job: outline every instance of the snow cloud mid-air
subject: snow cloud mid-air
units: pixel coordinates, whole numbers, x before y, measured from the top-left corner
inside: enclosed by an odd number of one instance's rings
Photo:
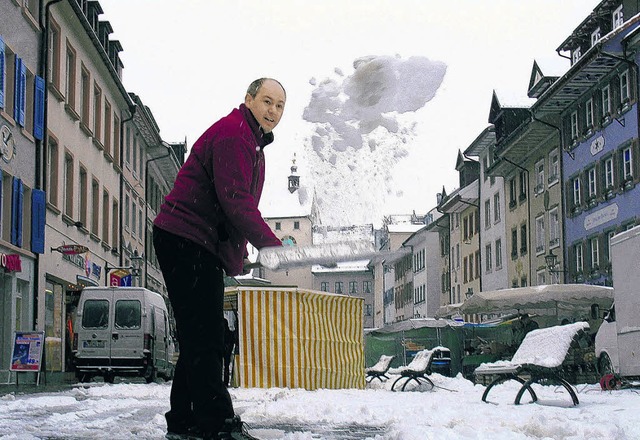
[[[403,59],[398,56],[370,56],[354,60],[352,74],[346,75],[339,69],[335,69],[335,77],[318,81],[313,78],[310,82],[314,87],[309,104],[304,110],[303,119],[315,125],[306,145],[310,172],[316,191],[324,223],[336,225],[374,223],[390,212],[382,212],[388,197],[402,197],[402,190],[394,187],[393,176],[394,166],[409,154],[409,145],[415,134],[416,124],[415,113],[434,97],[443,80],[446,70],[445,63],[418,56]]]

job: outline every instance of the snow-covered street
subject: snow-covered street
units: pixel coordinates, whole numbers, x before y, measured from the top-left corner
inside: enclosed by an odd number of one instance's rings
[[[450,378],[434,374],[435,389],[400,392],[389,392],[391,381],[381,384],[375,382],[364,390],[327,390],[307,391],[299,389],[231,389],[237,411],[250,426],[253,434],[262,439],[373,439],[377,440],[474,439],[510,440],[527,439],[592,439],[623,440],[640,439],[640,424],[636,421],[640,406],[640,392],[633,389],[603,392],[598,385],[580,385],[576,387],[581,404],[573,408],[565,390],[560,387],[535,387],[541,403],[515,406],[513,401],[519,385],[513,381],[496,387],[489,396],[493,404],[482,403],[481,398],[484,388],[460,377]],[[79,384],[65,391],[30,394],[3,394],[0,398],[0,439],[164,439],[166,425],[163,415],[168,408],[170,384],[97,383]]]

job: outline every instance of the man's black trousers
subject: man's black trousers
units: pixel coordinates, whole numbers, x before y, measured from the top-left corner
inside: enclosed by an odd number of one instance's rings
[[[179,349],[179,356],[172,385],[170,399],[171,409],[166,416],[168,423],[196,425],[203,431],[217,432],[225,419],[233,417],[234,413],[230,395],[223,381],[224,325],[223,305],[224,287],[223,272],[219,260],[204,248],[191,241],[154,227],[153,238],[156,253],[167,288],[175,319]]]

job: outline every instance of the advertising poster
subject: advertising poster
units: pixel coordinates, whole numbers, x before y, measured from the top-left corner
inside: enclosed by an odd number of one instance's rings
[[[40,370],[44,337],[44,332],[14,332],[14,341],[10,369],[12,371],[31,371],[36,372]]]

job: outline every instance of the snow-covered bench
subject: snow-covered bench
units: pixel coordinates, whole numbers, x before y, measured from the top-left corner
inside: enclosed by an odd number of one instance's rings
[[[538,400],[534,390],[530,387],[533,383],[562,385],[568,392],[574,405],[578,405],[578,398],[572,386],[560,375],[563,365],[571,347],[579,344],[580,339],[589,337],[586,332],[589,328],[589,324],[584,321],[572,324],[533,330],[527,334],[513,357],[510,361],[498,361],[493,363],[481,364],[474,372],[476,376],[490,375],[496,378],[486,387],[481,400],[487,402],[488,394],[493,387],[508,380],[516,380],[522,384],[515,398],[515,405],[519,404],[525,391],[529,392],[534,403]]]
[[[395,356],[381,355],[381,356],[377,363],[372,366],[365,369],[366,376],[365,380],[369,383],[377,378],[383,383],[383,377],[385,380],[390,378],[386,375]]]
[[[391,374],[400,374],[399,378],[395,380],[391,388],[394,392],[396,384],[403,379],[407,379],[402,386],[401,390],[404,391],[408,383],[413,380],[419,384],[423,381],[430,384],[433,389],[435,385],[428,376],[431,374],[431,369],[434,358],[450,359],[450,349],[439,346],[430,350],[426,349],[417,352],[412,361],[405,367],[401,367],[390,371]]]

